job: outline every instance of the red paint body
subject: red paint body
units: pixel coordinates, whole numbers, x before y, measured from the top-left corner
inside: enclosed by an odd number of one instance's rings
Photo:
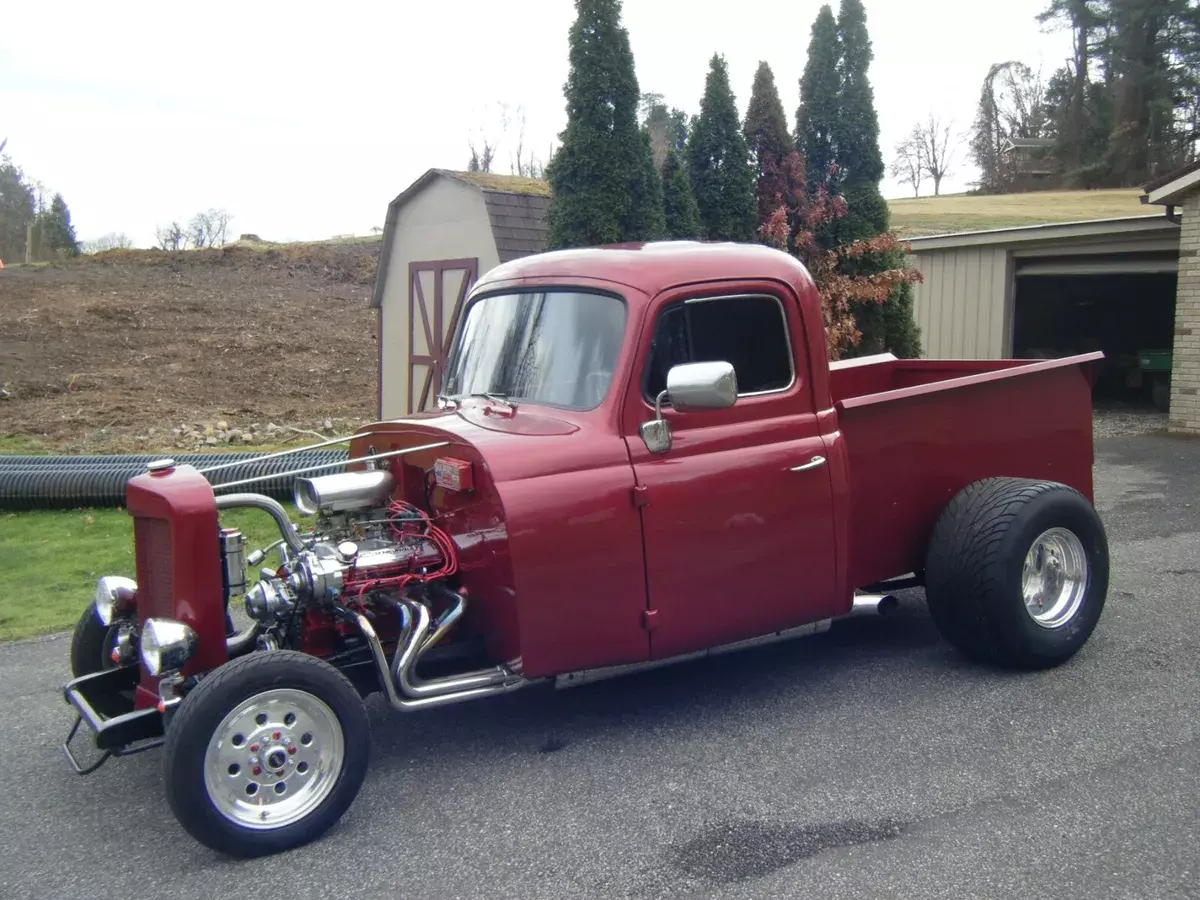
[[[471,599],[461,630],[483,636],[490,655],[530,678],[670,656],[824,619],[849,611],[854,588],[920,569],[934,520],[955,492],[980,477],[1008,475],[1060,480],[1091,498],[1092,444],[1089,364],[1101,354],[1047,361],[899,361],[888,358],[828,365],[819,298],[807,271],[786,254],[757,246],[668,243],[550,253],[514,261],[491,271],[475,285],[462,316],[481,294],[554,286],[600,289],[625,299],[626,329],[610,390],[598,408],[581,413],[522,402],[514,413],[488,400],[463,400],[458,408],[379,423],[350,447],[352,456],[445,440],[453,445],[390,460],[400,499],[430,508],[461,551],[459,581]],[[750,292],[771,294],[785,309],[796,374],[792,387],[779,393],[741,398],[728,410],[682,414],[666,409],[675,440],[667,454],[649,453],[637,430],[654,412],[641,393],[643,366],[658,311],[672,300]],[[175,612],[200,632],[202,651],[192,665],[205,666],[223,661],[221,591],[213,500],[183,468],[166,477],[141,476],[130,483],[130,512],[173,521]],[[469,491],[434,486],[431,470],[439,457],[469,463]],[[829,464],[806,472],[789,471],[819,454]]]
[[[139,625],[150,617],[172,618],[185,623],[197,633],[198,650],[179,673],[185,677],[220,666],[227,660],[222,579],[219,558],[217,510],[212,486],[194,467],[185,465],[166,473],[147,473],[135,477],[126,484],[126,508],[134,518],[138,617]],[[144,669],[136,697],[137,709],[158,705],[157,679]]]

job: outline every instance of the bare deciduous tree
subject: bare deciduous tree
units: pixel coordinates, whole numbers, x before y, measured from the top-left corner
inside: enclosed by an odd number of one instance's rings
[[[934,196],[939,196],[941,182],[952,170],[955,163],[954,155],[961,141],[954,133],[954,120],[942,122],[931,112],[926,121],[915,125],[911,139],[919,142],[922,170],[934,183]]]
[[[115,249],[131,249],[133,245],[132,239],[123,233],[110,233],[93,240],[84,241],[81,246],[82,253],[95,253]]]
[[[914,197],[920,197],[920,188],[924,172],[923,144],[916,136],[917,126],[912,133],[902,141],[898,142],[895,148],[895,157],[891,165],[891,174],[902,184],[908,184],[914,189]]]
[[[530,178],[542,178],[544,174],[544,163],[538,159],[531,149],[526,157],[525,150],[526,115],[523,105],[519,105],[514,109],[506,103],[501,105],[501,122],[504,135],[513,148],[510,152],[510,173],[518,176]],[[516,133],[510,138],[510,130]]]
[[[172,221],[169,225],[156,227],[156,244],[159,249],[167,251],[177,251],[185,249],[187,245],[187,235],[178,221]]]
[[[495,145],[490,142],[488,138],[484,137],[481,139],[482,151],[477,150],[474,139],[468,139],[468,145],[471,153],[467,171],[490,173],[495,153]]]
[[[194,216],[188,226],[187,238],[194,249],[222,247],[227,242],[228,227],[233,218],[225,209],[209,209]]]

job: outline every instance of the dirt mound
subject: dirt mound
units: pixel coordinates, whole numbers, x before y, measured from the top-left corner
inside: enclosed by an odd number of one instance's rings
[[[370,420],[375,416],[377,355],[375,314],[367,308],[379,244],[369,241],[275,246],[246,240],[221,249],[179,252],[115,250],[48,267],[8,267],[0,272],[0,390],[0,439],[17,435],[35,437],[54,449],[139,450],[148,442],[169,447],[173,424],[219,420],[276,422],[311,426],[314,422]]]

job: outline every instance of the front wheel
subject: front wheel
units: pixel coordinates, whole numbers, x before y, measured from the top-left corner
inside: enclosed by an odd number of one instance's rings
[[[349,680],[325,661],[297,652],[281,650],[251,654],[231,661],[201,681],[183,701],[168,728],[164,750],[165,780],[168,802],[183,828],[201,843],[231,856],[250,857],[283,851],[313,841],[336,823],[352,803],[365,777],[369,755],[369,721],[361,699]]]
[[[106,626],[100,619],[93,601],[85,609],[75,627],[72,637],[70,652],[70,665],[73,676],[77,678],[93,674],[113,668],[115,664],[111,656],[117,644],[117,638],[120,628],[120,621]]]
[[[965,487],[944,510],[934,530],[927,557],[926,596],[931,616],[944,637],[970,656],[1014,668],[1039,669],[1058,665],[1073,656],[1091,636],[1103,610],[1108,586],[1109,558],[1105,530],[1093,506],[1076,490],[1059,483],[995,477]]]

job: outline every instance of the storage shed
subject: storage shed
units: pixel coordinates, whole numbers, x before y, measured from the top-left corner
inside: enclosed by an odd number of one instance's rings
[[[545,213],[549,203],[549,185],[541,180],[495,174],[430,169],[393,200],[388,207],[371,305],[378,312],[379,384],[379,410],[382,418],[396,418],[430,407],[438,393],[447,344],[466,294],[481,274],[501,263],[542,250],[545,242]]]

